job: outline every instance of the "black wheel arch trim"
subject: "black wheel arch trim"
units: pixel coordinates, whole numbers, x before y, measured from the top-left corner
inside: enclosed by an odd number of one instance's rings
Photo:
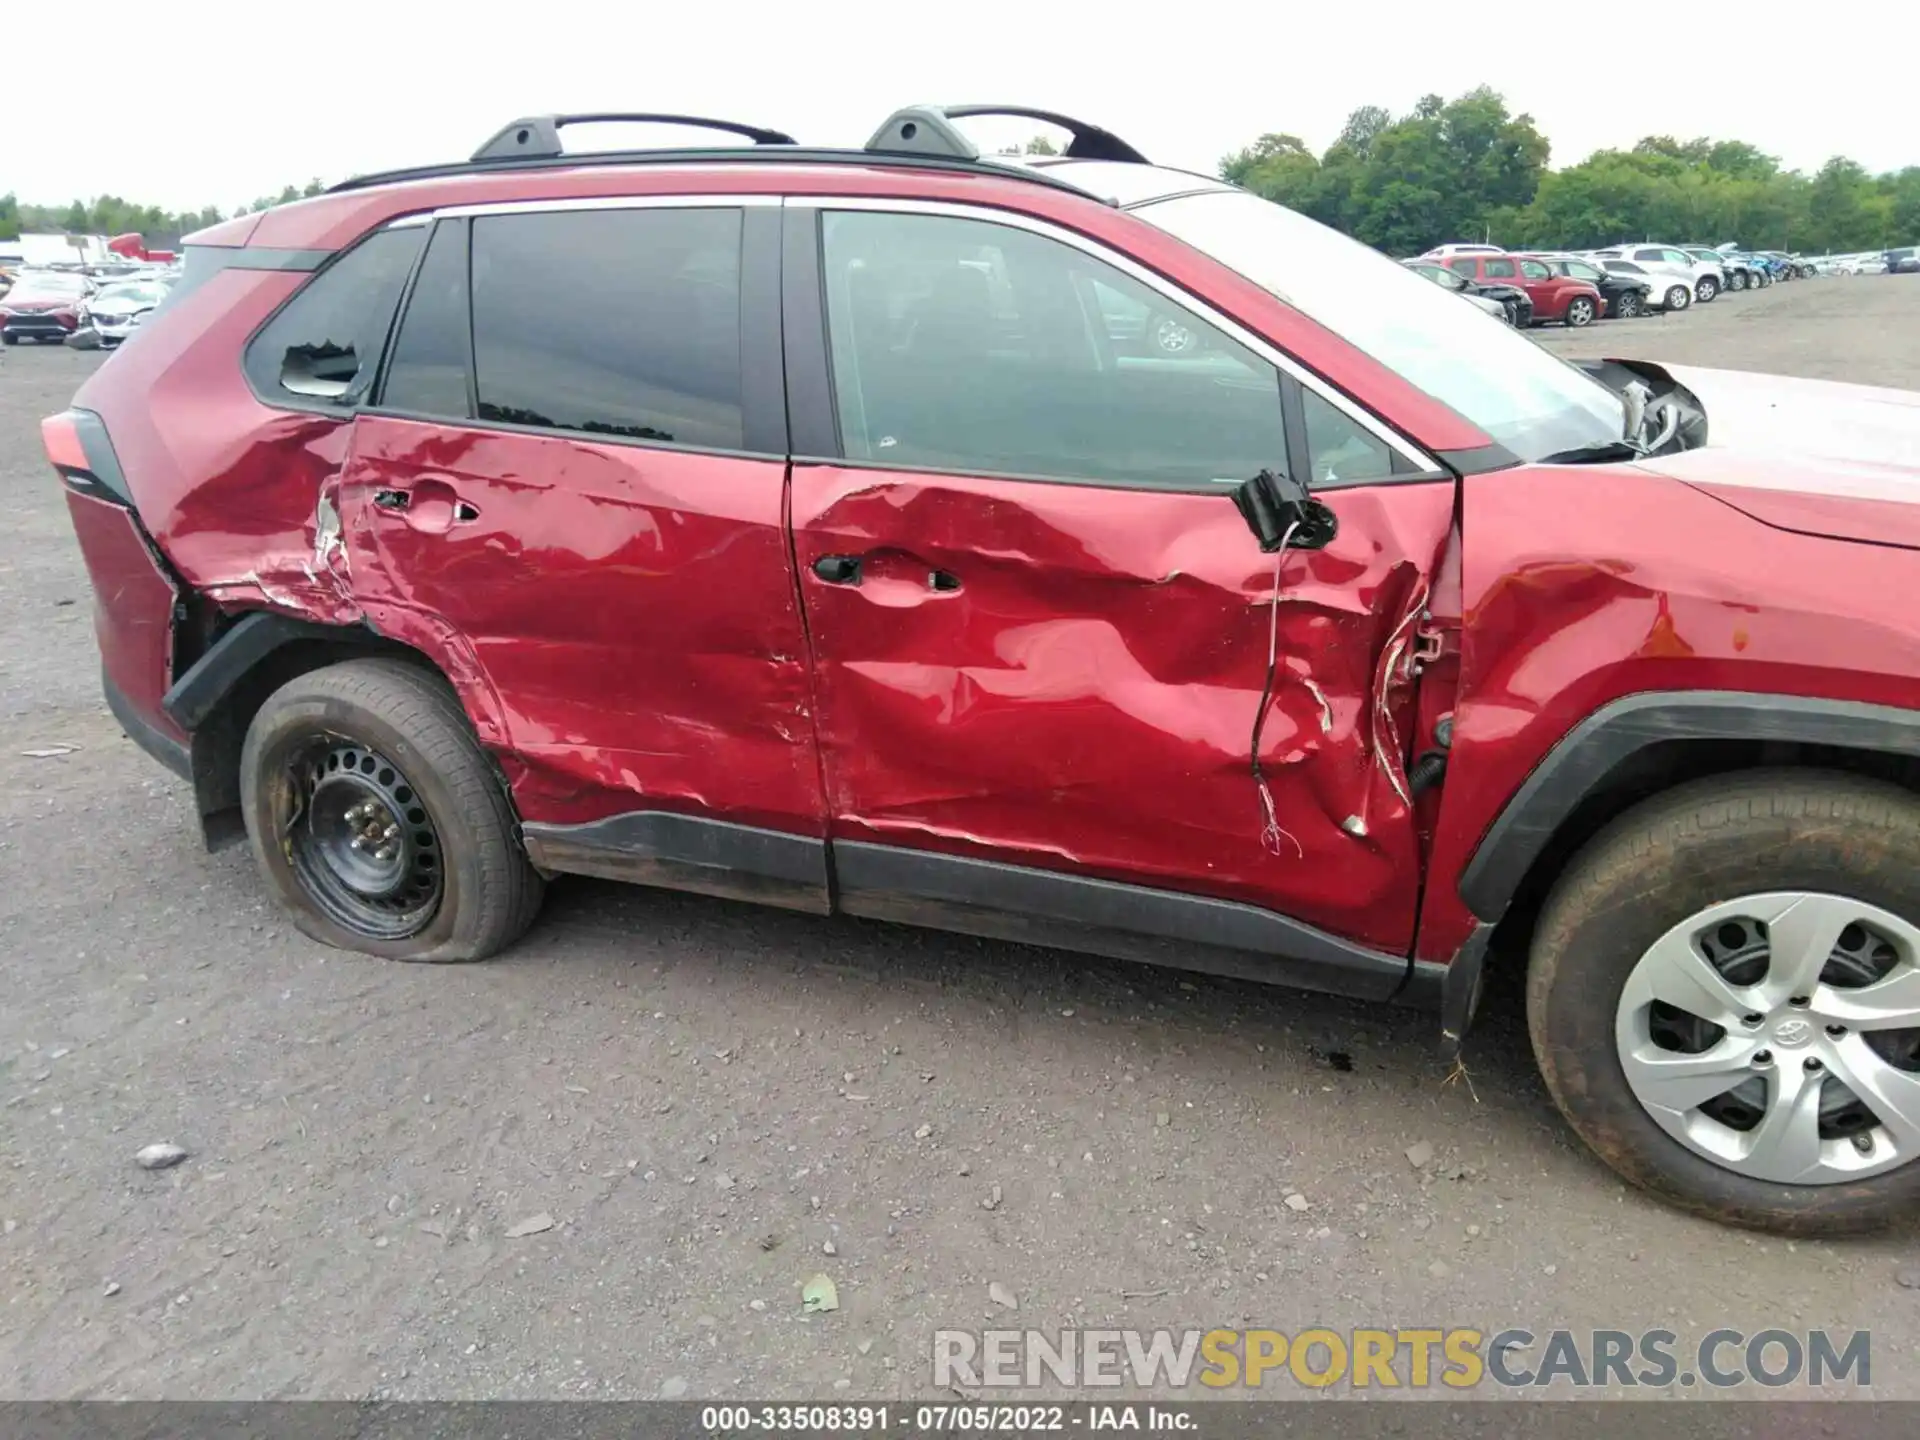
[[[287,645],[312,640],[337,642],[348,637],[374,642],[376,638],[371,628],[324,625],[266,611],[247,613],[225,630],[173,683],[162,698],[162,710],[183,730],[190,734],[201,727],[236,686],[268,656]]]
[[[1589,714],[1556,743],[1501,809],[1460,874],[1457,893],[1481,922],[1492,923],[1503,917],[1533,865],[1574,809],[1628,759],[1648,746],[1676,740],[1792,741],[1841,749],[1920,757],[1920,710],[1864,703],[1749,692],[1649,692],[1623,697]]]

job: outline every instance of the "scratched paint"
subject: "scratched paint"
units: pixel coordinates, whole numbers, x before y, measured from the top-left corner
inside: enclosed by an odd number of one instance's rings
[[[1403,774],[1411,683],[1405,645],[1452,518],[1453,486],[1416,484],[1328,493],[1341,533],[1325,552],[1290,554],[1283,568],[1277,683],[1262,741],[1280,826],[1299,846],[1265,850],[1248,749],[1266,663],[1272,568],[1226,496],[1104,490],[1085,486],[795,467],[792,505],[795,547],[817,663],[818,719],[834,833],[1200,891],[1261,904],[1390,949],[1410,943],[1419,869]],[[830,585],[810,568],[821,555],[864,556],[859,585]],[[957,591],[931,588],[934,571],[957,578]]]
[[[1587,714],[1622,696],[1645,691],[1714,689],[1807,695],[1912,707],[1920,680],[1920,635],[1910,619],[1914,555],[1891,545],[1846,545],[1751,518],[1716,497],[1639,468],[1606,465],[1578,470],[1526,467],[1471,477],[1464,482],[1463,650],[1449,774],[1440,803],[1418,948],[1422,958],[1448,960],[1475,923],[1457,895],[1459,874],[1495,816],[1549,749]]]

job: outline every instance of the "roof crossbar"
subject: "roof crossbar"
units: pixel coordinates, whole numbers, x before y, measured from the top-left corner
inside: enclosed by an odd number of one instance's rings
[[[595,123],[660,123],[719,131],[745,138],[756,145],[796,145],[794,138],[783,132],[731,121],[675,114],[636,112],[610,112],[526,117],[509,123],[472,154],[472,162],[557,158],[564,155],[559,132],[567,126]]]
[[[980,150],[951,123],[956,120],[984,116],[1010,116],[1035,120],[1067,130],[1071,138],[1064,153],[1068,158],[1150,164],[1146,157],[1129,143],[1102,127],[1053,111],[1011,105],[977,104],[952,106],[911,106],[895,112],[875,133],[865,147],[869,152],[937,156],[973,161],[980,159]]]

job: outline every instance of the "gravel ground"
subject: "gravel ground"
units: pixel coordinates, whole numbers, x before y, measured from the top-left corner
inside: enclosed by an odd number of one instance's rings
[[[98,360],[67,350],[15,349],[0,368],[0,988],[0,1395],[11,1397],[833,1397],[925,1394],[931,1331],[1012,1320],[988,1286],[1013,1291],[1021,1324],[1676,1328],[1873,1327],[1876,1395],[1920,1396],[1920,1295],[1899,1285],[1913,1238],[1792,1246],[1675,1216],[1630,1191],[1587,1156],[1549,1109],[1512,999],[1497,995],[1470,1048],[1468,1077],[1447,1079],[1432,1017],[881,925],[823,920],[593,882],[560,882],[529,939],[494,964],[441,968],[384,964],[309,944],[272,914],[242,852],[200,853],[183,788],[125,741],[99,701],[86,576],[34,429]],[[1550,347],[1920,386],[1920,281],[1838,278],[1729,297],[1685,315],[1541,336]],[[838,1282],[838,1312],[804,1316],[798,1287],[822,1271]],[[192,1152],[177,1168],[142,1171],[134,1152],[162,1140]]]

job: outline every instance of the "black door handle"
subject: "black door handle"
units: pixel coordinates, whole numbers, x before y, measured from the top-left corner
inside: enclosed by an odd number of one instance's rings
[[[860,577],[861,563],[859,557],[833,555],[817,558],[812,567],[817,576],[828,583],[858,585]]]

